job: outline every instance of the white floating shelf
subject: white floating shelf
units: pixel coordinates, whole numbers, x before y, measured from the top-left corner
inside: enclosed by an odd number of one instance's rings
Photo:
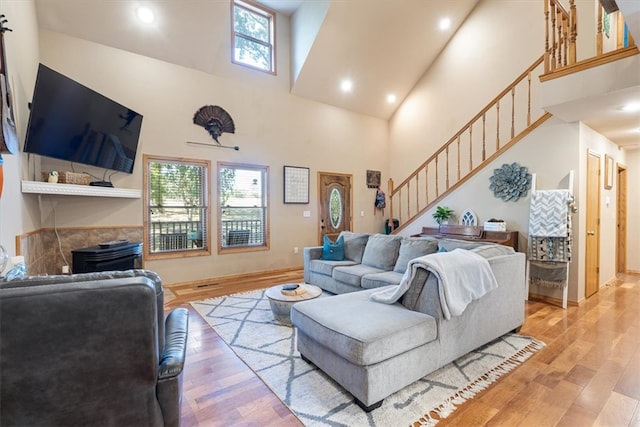
[[[105,187],[84,185],[66,184],[53,183],[33,181],[28,181],[22,180],[22,193],[48,194],[59,195],[84,196],[122,198],[141,198],[141,190],[133,189]]]

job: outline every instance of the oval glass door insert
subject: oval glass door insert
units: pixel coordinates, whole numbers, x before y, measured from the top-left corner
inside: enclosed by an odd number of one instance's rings
[[[340,192],[337,188],[333,188],[330,193],[329,202],[329,209],[331,225],[334,229],[338,229],[341,224],[342,220],[342,196]]]

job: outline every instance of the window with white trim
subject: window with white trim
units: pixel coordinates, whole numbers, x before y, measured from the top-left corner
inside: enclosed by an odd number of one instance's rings
[[[179,257],[194,255],[207,255],[211,253],[209,231],[211,221],[209,204],[210,196],[209,185],[210,161],[144,155],[145,172],[144,177],[145,199],[145,258],[152,259]]]
[[[275,74],[275,14],[268,10],[252,2],[235,0],[232,7],[232,61],[238,64]]]
[[[218,197],[219,205],[218,226],[219,252],[237,252],[259,250],[269,249],[268,183],[268,166],[228,163],[218,162]]]

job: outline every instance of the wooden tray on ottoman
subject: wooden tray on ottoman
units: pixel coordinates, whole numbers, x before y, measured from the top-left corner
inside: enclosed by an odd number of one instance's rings
[[[265,294],[269,300],[271,309],[275,317],[279,319],[288,321],[289,319],[291,307],[294,303],[319,297],[322,293],[322,291],[319,287],[304,283],[299,285],[299,287],[293,291],[285,291],[282,290],[283,285],[274,286],[266,290]],[[288,292],[287,296],[284,292]]]

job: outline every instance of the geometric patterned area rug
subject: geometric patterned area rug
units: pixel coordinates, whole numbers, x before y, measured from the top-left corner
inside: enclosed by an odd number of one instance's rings
[[[296,415],[307,426],[371,426],[375,427],[421,425],[430,426],[447,417],[459,406],[515,368],[544,346],[542,342],[530,337],[508,334],[462,357],[386,398],[381,407],[369,413],[364,412],[355,402],[352,396],[320,370],[302,360],[296,346],[296,330],[290,324],[275,320],[263,290],[254,291],[190,303],[231,348]]]

